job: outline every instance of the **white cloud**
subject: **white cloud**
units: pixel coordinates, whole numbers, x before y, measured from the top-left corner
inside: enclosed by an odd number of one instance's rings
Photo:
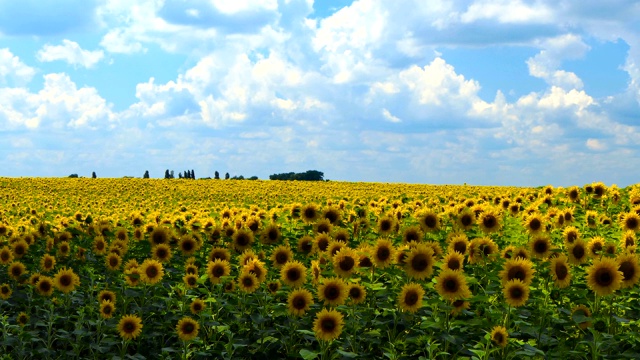
[[[18,56],[13,55],[9,49],[5,48],[0,48],[0,86],[4,85],[23,86],[31,81],[31,80],[35,74],[35,70],[22,62]]]
[[[401,122],[401,120],[397,117],[391,114],[388,109],[387,110],[386,108],[382,110],[382,114],[384,118],[391,122],[396,123]]]
[[[575,73],[562,70],[559,68],[564,60],[570,60],[582,58],[591,49],[588,45],[584,43],[580,37],[573,34],[566,34],[557,37],[548,39],[543,41],[537,45],[543,49],[537,55],[527,60],[530,75],[544,79],[548,84],[566,89],[583,89],[583,82]]]
[[[78,43],[65,39],[64,38],[61,45],[45,45],[42,49],[38,51],[37,56],[38,60],[42,62],[50,62],[60,60],[64,61],[71,65],[75,66],[79,65],[86,68],[91,68],[97,64],[104,56],[104,52],[100,50],[91,51],[82,49]]]
[[[497,20],[502,23],[550,23],[554,21],[554,11],[544,3],[537,1],[532,4],[527,4],[520,0],[482,0],[475,2],[469,6],[466,12],[461,15],[461,20],[466,23],[481,20]]]
[[[606,145],[602,142],[600,140],[596,139],[589,138],[586,142],[586,145],[589,149],[594,150],[601,151],[606,149]]]

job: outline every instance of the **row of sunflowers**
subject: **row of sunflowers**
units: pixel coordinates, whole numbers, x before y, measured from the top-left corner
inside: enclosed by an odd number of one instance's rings
[[[0,179],[0,319],[3,331],[0,345],[5,358],[262,358],[289,357],[309,359],[370,357],[405,358],[638,358],[639,326],[637,234],[640,229],[640,187],[619,188],[598,183],[562,188],[529,188],[322,182],[236,181],[121,179],[4,179]]]

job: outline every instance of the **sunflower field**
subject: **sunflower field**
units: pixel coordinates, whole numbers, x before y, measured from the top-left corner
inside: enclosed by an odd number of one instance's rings
[[[637,254],[637,234],[640,229],[640,185],[623,188],[596,183],[564,188],[550,186],[534,188],[319,182],[200,180],[0,178],[0,359],[192,359],[287,358],[320,359],[379,358],[398,359],[603,359],[640,358],[640,267]]]

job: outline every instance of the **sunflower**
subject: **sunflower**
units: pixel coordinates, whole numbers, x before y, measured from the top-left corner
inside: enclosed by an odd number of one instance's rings
[[[73,273],[73,269],[67,269],[66,267],[62,267],[56,274],[54,278],[55,287],[64,293],[68,293],[74,290],[76,286],[80,286],[80,279],[77,274]]]
[[[528,299],[530,290],[528,285],[518,279],[514,279],[509,281],[504,285],[503,289],[503,293],[505,298],[505,302],[509,305],[513,307],[519,307],[525,304]]]
[[[27,253],[29,246],[29,244],[24,240],[18,240],[11,245],[12,247],[13,253],[16,258],[21,258]]]
[[[139,267],[141,279],[144,283],[151,284],[155,284],[159,282],[163,278],[164,274],[164,269],[162,264],[156,260],[152,259],[145,259],[143,263]]]
[[[633,231],[628,230],[623,233],[620,239],[620,243],[621,247],[629,252],[635,252],[637,246],[636,239],[636,233]]]
[[[637,283],[640,278],[640,266],[638,263],[638,257],[634,254],[622,254],[617,256],[616,260],[619,266],[618,269],[623,275],[623,277],[620,288],[626,288],[633,287]]]
[[[250,272],[256,275],[259,283],[266,281],[267,270],[265,266],[264,262],[257,259],[253,259],[246,264],[242,268],[242,272]]]
[[[308,224],[312,223],[318,219],[319,215],[317,205],[316,205],[312,203],[302,206],[300,210],[300,217],[303,221],[304,222]]]
[[[131,340],[137,338],[141,334],[143,326],[142,320],[139,316],[135,315],[124,315],[119,321],[117,328],[119,334],[123,339],[127,340]]]
[[[49,296],[53,293],[54,287],[54,283],[52,279],[50,277],[46,276],[40,276],[35,286],[36,290],[40,295],[45,296]]]
[[[305,289],[296,289],[291,291],[287,299],[288,309],[289,313],[295,316],[301,316],[310,309],[310,305],[314,304],[312,293]]]
[[[56,262],[56,258],[53,256],[48,254],[44,254],[40,261],[40,267],[43,272],[47,272],[52,270],[55,266]]]
[[[260,240],[263,244],[270,245],[278,243],[282,237],[281,233],[280,228],[277,224],[272,222],[264,228],[261,232],[260,236]]]
[[[341,217],[341,213],[340,209],[335,207],[336,206],[329,206],[325,208],[324,208],[322,212],[322,217],[325,219],[329,220],[331,224],[336,225],[340,222]]]
[[[198,276],[197,276],[194,274],[186,274],[182,278],[186,288],[189,289],[195,288],[197,286]]]
[[[587,286],[599,296],[603,296],[611,294],[620,288],[623,278],[623,272],[618,271],[619,265],[615,259],[607,258],[600,259],[595,259],[592,265],[586,269],[586,274]]]
[[[0,285],[0,299],[1,297],[4,301],[5,300],[9,299],[12,294],[12,290],[10,286],[8,284],[4,283]]]
[[[578,229],[574,226],[567,226],[563,231],[563,237],[565,245],[566,246],[567,246],[574,243],[574,242],[580,238],[580,233]]]
[[[443,259],[443,269],[445,269],[458,270],[463,271],[464,261],[464,255],[458,252],[454,251],[455,252],[449,252]]]
[[[354,304],[358,304],[364,302],[366,298],[366,289],[360,284],[351,284],[348,291],[350,300]]]
[[[629,231],[638,232],[640,229],[640,216],[633,211],[626,213],[621,215],[621,220],[620,218],[621,226],[623,231]]]
[[[469,244],[469,257],[468,259],[470,264],[483,263],[489,261],[493,261],[499,254],[499,249],[497,245],[493,240],[488,237],[480,237],[472,240]]]
[[[244,252],[246,250],[250,248],[254,241],[254,236],[253,232],[244,228],[241,228],[234,232],[232,237],[233,243],[233,247],[236,251],[240,252]]]
[[[411,249],[407,255],[404,268],[408,276],[418,279],[424,279],[431,276],[433,269],[433,265],[435,261],[434,256],[433,249],[423,244],[419,244]]]
[[[331,239],[327,248],[326,253],[331,257],[332,257],[339,251],[344,247],[347,245],[343,243],[338,241],[332,240]]]
[[[541,215],[537,213],[533,213],[524,219],[524,224],[525,228],[530,235],[534,236],[540,234],[545,229],[545,225],[543,219]]]
[[[98,302],[109,301],[115,304],[116,300],[116,295],[113,291],[107,290],[101,290],[98,295]]]
[[[456,225],[460,230],[465,231],[472,229],[476,222],[477,221],[475,213],[466,206],[456,217]]]
[[[29,321],[29,315],[24,312],[20,312],[16,318],[16,320],[17,324],[21,327],[24,327]]]
[[[383,236],[384,236],[388,235],[394,231],[396,223],[396,221],[394,217],[387,215],[381,217],[378,221],[377,228],[379,234]]]
[[[566,255],[562,254],[550,260],[550,268],[551,274],[555,283],[558,288],[565,288],[569,286],[571,278],[570,267]]]
[[[34,273],[29,277],[28,282],[30,284],[33,286],[35,286],[39,280],[41,275],[42,274],[36,273]]]
[[[350,277],[356,268],[357,262],[360,259],[356,251],[347,247],[344,247],[338,251],[333,258],[333,269],[335,274],[342,277],[346,278]]]
[[[586,245],[583,240],[579,239],[572,244],[567,248],[567,252],[570,264],[577,265],[587,262],[589,258],[587,250]]]
[[[200,242],[192,235],[187,234],[181,237],[178,244],[178,247],[182,253],[186,256],[192,255],[199,250],[200,246]]]
[[[191,274],[198,275],[199,270],[198,266],[193,263],[186,263],[185,266],[185,274]]]
[[[268,289],[270,293],[275,295],[281,288],[281,282],[279,281],[272,281],[268,283],[267,284],[267,289]]]
[[[470,307],[470,302],[465,300],[459,299],[451,302],[450,303],[450,304],[452,308],[450,313],[452,316],[456,316],[463,312],[464,310],[468,310]]]
[[[499,273],[499,277],[501,278],[503,286],[509,281],[515,279],[521,280],[525,284],[529,286],[533,278],[533,274],[536,272],[533,268],[533,263],[527,259],[516,258],[514,259],[510,259],[505,262],[503,269]]]
[[[248,293],[252,293],[256,291],[259,287],[260,283],[258,279],[254,273],[244,271],[246,272],[242,272],[238,279],[238,285],[242,291]]]
[[[229,276],[231,272],[231,268],[230,263],[226,260],[216,259],[213,261],[208,261],[206,273],[209,279],[212,284],[220,284],[222,276]]]
[[[231,260],[231,255],[228,249],[220,247],[213,247],[210,251],[208,257],[209,261],[215,261],[216,259],[225,260],[228,262],[232,261]]]
[[[152,246],[156,246],[162,244],[168,244],[172,235],[170,229],[164,226],[158,226],[151,232],[149,236],[149,240]]]
[[[480,215],[478,222],[482,231],[487,234],[499,231],[502,226],[502,221],[499,210],[491,208],[485,208],[483,212]]]
[[[348,296],[348,289],[346,283],[340,278],[333,277],[324,279],[322,283],[318,286],[317,291],[318,296],[319,300],[324,301],[324,305],[337,306],[342,305],[345,301]]]
[[[507,345],[508,341],[508,333],[505,327],[501,326],[495,326],[492,330],[490,334],[491,341],[496,345],[503,348]]]
[[[376,266],[382,269],[392,264],[394,260],[395,256],[395,249],[391,241],[386,239],[379,239],[373,249],[372,256],[373,254],[373,261]]]
[[[591,238],[587,244],[587,251],[589,256],[593,258],[595,258],[599,257],[602,253],[605,246],[605,240],[603,237],[599,236],[595,236]]]
[[[105,259],[106,266],[108,270],[114,271],[119,269],[122,263],[122,258],[118,255],[114,253],[110,253]]]
[[[339,228],[341,229],[338,229],[333,232],[333,236],[334,240],[347,244],[349,242],[350,238],[349,232],[345,229]]]
[[[123,274],[126,282],[129,286],[136,286],[139,284],[142,274],[140,269],[136,267],[124,270]]]
[[[151,256],[155,259],[163,263],[168,263],[172,256],[171,251],[171,247],[167,244],[161,244],[151,247]]]
[[[344,324],[343,315],[339,312],[335,310],[330,310],[324,309],[316,315],[316,319],[314,321],[313,330],[319,340],[331,341],[339,337]]]
[[[471,293],[466,282],[466,279],[461,271],[447,269],[443,269],[436,278],[435,290],[445,299],[451,301],[469,298]]]
[[[329,234],[331,233],[333,229],[333,225],[331,223],[328,219],[319,219],[314,225],[314,230],[316,234],[319,234],[324,233]]]
[[[447,248],[449,253],[457,252],[465,255],[468,249],[469,243],[468,237],[462,233],[453,233],[453,235],[448,238],[448,244]]]
[[[587,210],[585,214],[585,223],[589,228],[594,229],[597,227],[599,214],[595,211],[591,210]]]
[[[314,247],[316,252],[324,252],[328,249],[331,239],[328,234],[324,233],[320,234],[318,234],[314,239]]]
[[[108,300],[105,300],[100,302],[100,306],[99,313],[100,311],[100,316],[105,319],[108,319],[112,317],[114,312],[115,312],[115,306],[113,302]]]
[[[205,302],[203,300],[196,298],[191,302],[190,306],[190,310],[192,314],[197,314],[205,310],[206,306]]]
[[[423,232],[419,226],[412,226],[405,228],[403,231],[402,240],[403,238],[403,243],[408,244],[413,242],[417,243],[421,241],[424,237],[424,233]]]
[[[590,319],[591,313],[590,309],[584,305],[577,305],[572,309],[571,314],[572,318],[578,325],[583,330],[587,328],[591,325]]]
[[[422,300],[425,292],[421,285],[416,283],[410,283],[405,285],[404,285],[398,297],[398,303],[401,309],[409,312],[414,313],[418,311],[422,306]]]
[[[60,257],[64,257],[68,256],[71,250],[71,246],[70,246],[69,242],[65,241],[60,241],[62,242],[58,243],[58,254]]]
[[[303,235],[298,241],[297,248],[298,252],[303,254],[308,255],[312,253],[314,248],[314,238],[308,235]]]
[[[13,253],[9,247],[7,246],[3,246],[0,250],[0,264],[5,265],[6,265],[12,262],[14,257]]]
[[[533,237],[530,242],[529,246],[533,257],[541,259],[545,259],[549,257],[552,251],[552,246],[550,237],[546,234],[540,234]]]
[[[94,238],[93,245],[93,252],[97,255],[104,255],[106,252],[107,248],[107,244],[103,236],[99,235]]]

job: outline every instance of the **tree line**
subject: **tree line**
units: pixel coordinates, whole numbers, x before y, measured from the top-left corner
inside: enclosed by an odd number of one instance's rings
[[[324,181],[324,173],[316,170],[309,170],[302,173],[297,173],[291,172],[287,173],[273,174],[269,176],[269,180],[282,180],[313,181]],[[178,173],[178,179],[196,179],[194,169],[190,170],[186,170]],[[241,175],[231,177],[227,171],[224,176],[224,180],[258,180],[258,176],[253,176],[246,178]],[[164,179],[175,179],[175,175],[174,170],[166,169],[164,175]],[[144,180],[150,178],[149,170],[146,170],[143,175]],[[219,171],[214,171],[214,179],[219,181],[220,177]],[[78,178],[78,174],[72,174],[68,176],[71,178]],[[92,172],[92,178],[97,178],[96,172]],[[204,179],[211,179],[211,177],[201,178]]]

